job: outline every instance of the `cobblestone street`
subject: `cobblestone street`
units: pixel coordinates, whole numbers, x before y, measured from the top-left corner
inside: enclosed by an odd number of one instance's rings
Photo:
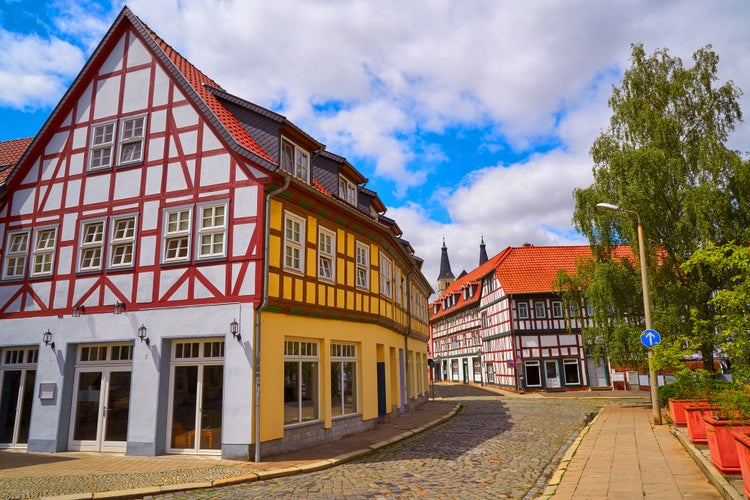
[[[461,403],[464,408],[456,417],[443,425],[360,460],[319,472],[234,486],[166,495],[158,498],[373,498],[396,497],[468,498],[532,498],[542,492],[568,444],[574,439],[589,417],[609,401],[600,399],[517,398],[491,394],[480,389],[467,386],[438,386],[435,390],[437,396]]]

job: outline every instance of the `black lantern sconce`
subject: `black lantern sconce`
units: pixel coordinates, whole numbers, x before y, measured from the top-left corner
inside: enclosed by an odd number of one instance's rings
[[[47,331],[43,333],[43,341],[45,345],[51,347],[54,351],[55,347],[55,343],[52,340],[52,334],[49,329]]]
[[[117,315],[121,314],[125,311],[126,307],[125,303],[119,301],[114,304],[113,309],[113,313]]]
[[[148,333],[147,327],[146,327],[142,324],[138,329],[137,335],[141,342],[145,342],[147,346],[150,346],[150,340],[147,336],[147,331]]]
[[[85,310],[86,310],[85,306],[81,305],[82,306],[74,306],[72,309],[72,317],[76,317],[76,318],[81,316],[81,314],[85,314]]]
[[[230,324],[230,333],[239,341],[241,341],[241,335],[239,329],[239,323],[235,320],[237,319],[233,319],[233,320]]]

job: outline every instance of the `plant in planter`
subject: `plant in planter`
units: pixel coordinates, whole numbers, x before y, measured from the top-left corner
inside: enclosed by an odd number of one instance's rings
[[[715,415],[704,417],[708,446],[712,463],[723,473],[739,473],[741,469],[737,445],[733,436],[733,432],[750,433],[750,389],[737,387],[736,388],[713,393],[710,398],[711,404],[719,408]]]
[[[668,403],[672,420],[675,425],[683,426],[687,425],[687,416],[685,412],[685,406],[708,405],[708,397],[711,391],[710,382],[710,374],[703,370],[697,370],[695,371],[684,368],[675,375],[676,380],[672,383],[659,388],[659,393],[662,405],[666,406]]]
[[[750,499],[750,433],[746,433],[735,431],[733,431],[733,435],[738,454],[744,487],[744,494]]]

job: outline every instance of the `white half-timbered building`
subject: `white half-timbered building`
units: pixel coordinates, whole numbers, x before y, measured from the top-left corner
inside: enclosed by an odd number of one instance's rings
[[[527,244],[521,247],[508,247],[475,269],[453,281],[430,306],[430,346],[436,380],[487,384],[514,391],[537,390],[577,390],[610,386],[607,363],[587,357],[580,330],[587,320],[588,312],[584,306],[564,311],[562,299],[553,292],[553,284],[560,269],[574,274],[578,260],[592,258],[589,246],[556,246],[540,247]]]

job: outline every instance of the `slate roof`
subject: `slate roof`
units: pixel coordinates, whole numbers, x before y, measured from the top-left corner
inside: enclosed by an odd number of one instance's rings
[[[456,304],[445,310],[441,307],[437,313],[431,307],[431,320],[444,316],[478,301],[481,294],[482,279],[494,272],[507,295],[540,294],[552,292],[552,283],[556,279],[558,270],[563,269],[570,273],[575,273],[577,261],[592,258],[591,248],[587,245],[575,246],[541,246],[526,245],[519,247],[508,247],[496,255],[490,258],[487,262],[454,281],[434,303],[441,304],[443,297],[447,297],[451,294],[458,294]],[[624,245],[613,248],[613,258],[633,258],[632,249]],[[464,287],[474,283],[478,285],[477,291],[472,298],[465,300],[462,291]]]
[[[17,163],[33,140],[33,136],[28,138],[18,139],[0,142],[0,186],[4,184],[5,181],[12,169],[11,167]]]

